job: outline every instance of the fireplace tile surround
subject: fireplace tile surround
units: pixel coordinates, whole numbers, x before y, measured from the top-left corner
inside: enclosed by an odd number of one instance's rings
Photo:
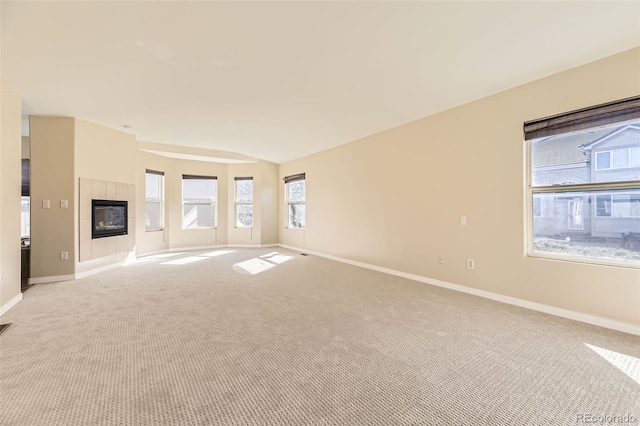
[[[84,178],[79,178],[79,185],[79,261],[81,262],[131,251],[135,245],[135,185],[103,180]],[[116,236],[95,239],[91,238],[92,225],[91,220],[91,199],[105,199],[121,201],[128,201],[128,235]]]

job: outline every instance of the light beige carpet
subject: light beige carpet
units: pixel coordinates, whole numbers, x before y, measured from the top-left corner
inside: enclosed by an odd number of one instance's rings
[[[268,254],[275,249],[231,249],[229,253],[211,250],[150,259],[72,282],[36,285],[24,294],[24,300],[1,318],[13,324],[0,337],[0,424],[9,425],[559,425],[581,424],[578,415],[640,417],[640,384],[633,379],[639,375],[640,339],[635,337],[315,257],[276,248],[280,255]]]

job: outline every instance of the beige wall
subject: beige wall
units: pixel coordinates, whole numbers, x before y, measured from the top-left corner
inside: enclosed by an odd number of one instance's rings
[[[227,202],[228,244],[235,245],[260,245],[262,238],[261,234],[262,230],[261,215],[262,217],[261,206],[259,201],[259,195],[262,189],[262,182],[259,163],[250,163],[248,164],[229,164],[228,169]],[[236,227],[235,220],[235,177],[253,177],[254,187],[254,209],[253,228],[240,227]]]
[[[22,136],[21,141],[21,151],[22,159],[29,159],[30,157],[30,140],[28,136]]]
[[[640,270],[547,260],[525,257],[525,177],[522,126],[524,121],[640,94],[640,47],[575,69],[571,70],[302,159],[281,165],[280,177],[305,171],[307,175],[307,230],[284,229],[284,211],[279,214],[280,242],[286,244],[530,301],[635,325],[640,324]],[[464,266],[467,258],[476,259],[476,270],[469,270]],[[468,218],[468,226],[459,226],[459,216]],[[284,190],[280,184],[280,206],[284,203]],[[445,265],[438,265],[438,255],[445,255]]]
[[[76,118],[75,123],[75,168],[77,177],[82,177],[134,184],[137,145],[135,136]]]
[[[133,135],[75,118],[74,157],[74,200],[78,200],[77,206],[74,210],[75,218],[74,225],[75,257],[75,273],[82,272],[120,262],[126,259],[135,244],[136,229],[135,214],[137,210],[134,190],[137,143]],[[111,237],[94,240],[87,240],[87,232],[80,234],[80,225],[90,219],[90,206],[91,198],[101,199],[128,200],[130,221],[129,236]],[[106,186],[104,196],[89,191],[84,198],[80,197],[79,189],[81,180],[92,182],[92,186]],[[128,194],[131,187],[131,196]]]
[[[140,201],[137,206],[137,220],[136,255],[142,255],[167,250],[177,250],[183,248],[207,247],[228,244],[228,227],[234,223],[228,218],[229,198],[228,164],[177,159],[165,157],[139,150],[136,154],[136,162],[135,175],[137,196]],[[218,201],[217,210],[217,229],[202,229],[182,230],[182,174],[212,176],[217,176]],[[145,174],[147,168],[165,173],[164,181],[165,185],[164,192],[164,229],[160,231],[145,232]]]
[[[175,202],[173,199],[167,199],[167,193],[166,184],[167,176],[173,176],[173,163],[171,159],[139,150],[136,153],[136,168],[135,172],[136,192],[136,198],[141,201],[137,202],[136,223],[136,255],[152,253],[169,249],[170,245],[170,235],[171,223],[169,223],[167,212],[171,210]],[[145,232],[145,177],[146,169],[165,172],[165,186],[164,190],[165,204],[165,212],[164,229],[160,231]]]
[[[278,213],[277,192],[278,164],[261,161],[257,163],[229,164],[174,159],[138,150],[136,156],[136,188],[138,200],[137,215],[136,254],[141,255],[167,250],[178,250],[183,248],[206,247],[220,245],[256,245],[277,243],[277,219]],[[182,230],[182,174],[205,175],[218,176],[218,184],[217,229]],[[165,208],[164,230],[145,232],[145,169],[165,172]],[[254,177],[254,228],[235,228],[235,177]]]
[[[170,244],[172,249],[177,248],[204,247],[227,244],[227,233],[229,221],[226,213],[228,206],[228,187],[227,164],[174,159],[171,173],[165,176],[166,196],[168,200],[173,200],[167,212],[170,225]],[[217,199],[218,203],[217,210],[217,229],[200,229],[182,230],[182,174],[212,176],[217,176]]]
[[[278,233],[279,229],[278,224],[278,220],[280,209],[280,205],[278,199],[278,191],[281,185],[278,174],[280,165],[265,161],[260,161],[261,190],[256,197],[255,202],[260,204],[261,212],[261,243],[264,245],[278,243],[279,237]]]
[[[0,79],[0,241],[0,310],[4,311],[10,307],[8,303],[20,296],[21,263],[20,232],[21,162],[21,99],[19,94]]]
[[[56,117],[43,117],[31,116],[30,120],[31,168],[31,279],[74,275],[77,241],[74,234],[77,216],[74,214],[77,208],[74,172],[74,144],[75,122],[74,118]],[[42,200],[50,200],[50,209],[42,208]],[[60,260],[61,251],[68,252],[69,260]],[[68,200],[68,208],[61,208],[60,200]]]

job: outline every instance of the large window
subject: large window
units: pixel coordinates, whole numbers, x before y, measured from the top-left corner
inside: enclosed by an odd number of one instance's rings
[[[253,191],[254,189],[252,177],[234,177],[235,185],[235,215],[236,227],[253,227]]]
[[[529,254],[539,256],[640,267],[640,96],[624,100],[525,123],[525,136],[529,149],[529,177],[530,223]]]
[[[304,229],[306,225],[306,175],[303,173],[284,177],[285,187],[285,195],[287,207],[287,228],[295,228]]]
[[[145,178],[145,201],[146,205],[145,210],[145,231],[158,231],[164,229],[164,174],[163,172],[146,169]]]
[[[182,226],[183,229],[213,228],[216,226],[216,208],[217,186],[217,177],[213,176],[205,176],[183,175],[182,184],[183,215]]]

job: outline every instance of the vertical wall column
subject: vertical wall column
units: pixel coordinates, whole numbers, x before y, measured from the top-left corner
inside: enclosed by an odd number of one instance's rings
[[[21,300],[20,275],[21,250],[20,243],[21,158],[21,99],[18,93],[8,86],[5,82],[1,80],[0,117],[0,259],[0,315]]]
[[[74,234],[75,230],[74,213],[77,208],[75,195],[77,191],[74,176],[74,119],[63,117],[39,117],[31,116],[30,120],[31,166],[31,282],[53,281],[73,278],[76,255]],[[63,252],[67,254],[67,260],[60,258]],[[66,200],[66,208],[62,202]]]

